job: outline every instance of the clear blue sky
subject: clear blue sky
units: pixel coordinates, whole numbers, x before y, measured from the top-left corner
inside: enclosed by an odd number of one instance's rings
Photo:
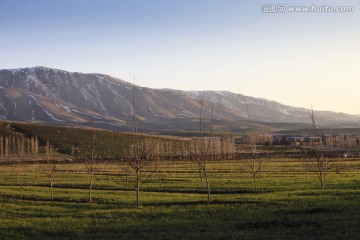
[[[247,95],[274,100],[290,105],[308,108],[312,105],[317,110],[330,110],[355,114],[360,114],[360,4],[358,0],[351,1],[279,1],[201,0],[0,0],[0,69],[39,66],[45,66],[72,71],[105,73],[131,82],[136,74],[137,85],[159,88],[169,88],[189,90],[226,90]],[[289,6],[325,5],[334,6],[354,6],[356,11],[349,13],[261,13],[263,4],[284,2]]]

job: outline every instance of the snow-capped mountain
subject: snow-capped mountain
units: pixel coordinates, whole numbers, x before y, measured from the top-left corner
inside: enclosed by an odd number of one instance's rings
[[[134,109],[132,101],[133,97],[133,84],[104,74],[85,74],[41,67],[18,69],[0,70],[0,119],[6,120],[72,124],[81,125],[89,125],[94,122],[101,127],[108,128],[112,125],[130,128]],[[284,105],[273,101],[250,97],[225,91],[183,91],[167,89],[150,89],[136,86],[134,95],[135,103],[135,111],[141,126],[146,130],[163,130],[167,128],[174,131],[196,129],[197,125],[193,121],[198,121],[200,105],[200,100],[203,96],[203,106],[204,118],[210,118],[213,104],[214,118],[218,123],[237,122],[240,129],[248,117],[248,111],[252,121],[260,123],[266,126],[270,126],[274,123],[310,123],[308,110]],[[347,114],[330,112],[316,112],[318,124],[335,124],[358,121],[360,117]]]

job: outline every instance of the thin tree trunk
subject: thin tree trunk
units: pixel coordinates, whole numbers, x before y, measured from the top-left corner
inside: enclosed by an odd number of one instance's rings
[[[51,201],[53,201],[53,179],[51,176],[50,180],[51,194]]]
[[[23,187],[22,183],[20,183],[20,199],[22,199],[22,193]]]
[[[91,205],[92,201],[92,193],[93,183],[94,169],[95,145],[95,130],[94,123],[93,121],[92,137],[92,141],[91,156],[91,160],[89,168],[90,174],[89,192],[89,205]]]
[[[162,173],[163,172],[159,171],[159,175],[160,185],[160,190],[162,190]]]
[[[23,173],[22,164],[20,163],[18,167],[19,168],[18,171],[18,182],[20,194],[20,199],[22,199],[23,191]]]
[[[139,206],[140,202],[140,188],[139,169],[136,169],[136,206]]]
[[[207,194],[207,202],[209,205],[211,201],[210,194],[210,185],[209,180],[207,174],[206,165],[204,171],[205,182],[206,180]]]
[[[324,191],[325,188],[324,181],[324,174],[322,170],[320,170],[320,181],[321,187]]]
[[[257,175],[255,163],[255,156],[252,157],[252,162],[253,178],[254,190],[257,191],[257,187],[256,176]]]
[[[254,171],[253,176],[253,178],[254,190],[257,191],[257,185],[256,178],[256,174]]]
[[[202,172],[199,166],[199,173],[201,182],[202,190],[205,190],[203,181]]]
[[[128,190],[128,174],[126,170],[126,176],[125,174],[126,178],[126,190]]]
[[[93,180],[93,170],[91,169],[90,175],[90,179],[89,194],[89,205],[91,205],[92,201],[92,194]]]

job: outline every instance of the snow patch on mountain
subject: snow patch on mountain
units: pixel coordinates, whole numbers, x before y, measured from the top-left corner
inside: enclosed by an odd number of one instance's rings
[[[53,114],[52,114],[45,108],[40,104],[37,98],[31,95],[28,96],[31,97],[40,108],[51,118],[55,121],[61,122],[65,122],[65,121],[55,118]],[[34,115],[33,118],[35,118]]]
[[[151,107],[150,105],[149,108],[149,109],[151,113],[155,115],[155,113]]]

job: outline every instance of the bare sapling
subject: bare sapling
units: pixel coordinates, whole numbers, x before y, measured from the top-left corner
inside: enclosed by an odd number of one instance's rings
[[[44,167],[43,172],[46,176],[48,179],[50,187],[51,201],[53,201],[53,195],[54,197],[53,191],[54,177],[56,168],[55,161],[54,163],[52,157],[53,153],[53,148],[49,142],[49,140],[47,140],[47,143],[45,147],[46,158],[47,160],[47,165]]]
[[[326,139],[325,142],[326,147],[330,149],[330,152],[334,152],[334,141],[333,136],[329,134]],[[339,158],[337,157],[335,157],[335,170],[336,174],[340,174],[341,172],[342,166],[344,163],[343,161],[339,161]],[[330,162],[332,162],[332,160],[330,156],[328,160]]]
[[[156,175],[157,176],[159,183],[159,188],[161,192],[163,185],[163,166],[161,160],[160,153],[164,151],[163,150],[162,146],[158,141],[154,150],[155,161]]]
[[[140,136],[138,132],[137,125],[136,105],[135,98],[135,77],[132,92],[132,114],[133,112],[132,121],[133,125],[132,130],[131,140],[127,154],[123,156],[124,161],[135,174],[135,184],[136,202],[136,206],[140,206],[140,186],[141,182],[149,178],[149,173],[144,170],[155,164],[153,156],[153,152],[157,144],[158,138],[154,141],[150,138],[142,135]]]
[[[212,144],[213,124],[214,111],[213,110],[213,103],[211,109],[211,120],[209,129],[210,133],[210,137],[203,137],[203,114],[204,96],[204,92],[200,100],[199,121],[199,138],[194,141],[192,145],[193,149],[192,151],[189,151],[192,159],[196,164],[200,177],[203,190],[204,188],[204,184],[203,179],[205,182],[207,194],[207,203],[209,204],[211,201],[211,194],[210,183],[208,175],[207,167],[207,161],[210,148]]]
[[[17,178],[19,189],[20,199],[22,199],[23,195],[24,176],[24,169],[23,162],[23,158],[21,154],[21,140],[22,139],[18,138],[18,146],[17,162],[18,162],[16,170],[17,174]],[[14,136],[12,139],[12,146],[14,154],[13,154],[15,158],[16,149],[15,138]]]
[[[91,146],[87,146],[91,149],[89,149],[90,153],[90,160],[87,155],[85,155],[86,161],[86,169],[89,174],[89,185],[88,200],[90,207],[92,203],[92,195],[93,185],[95,166],[95,143],[96,133],[94,124],[93,122],[92,135],[92,139]]]
[[[153,154],[154,149],[157,144],[158,139],[152,140],[151,138],[147,138],[143,135],[136,134],[134,137],[134,144],[131,144],[128,154],[123,157],[124,161],[127,165],[131,169],[135,176],[135,182],[136,202],[136,206],[140,206],[140,184],[150,178],[154,171],[145,171],[148,169],[155,166],[156,162],[156,158]]]
[[[304,168],[306,179],[307,182],[309,178],[310,162],[311,160],[306,147],[304,147],[304,152],[303,156],[301,160],[302,160],[302,163]]]
[[[315,116],[312,108],[309,112],[312,123],[312,133],[313,137],[310,142],[311,143],[312,155],[314,162],[315,165],[313,169],[317,176],[319,180],[321,188],[324,190],[325,188],[325,177],[328,166],[328,161],[323,155],[322,148],[321,150],[322,144],[321,140],[318,140],[318,130],[317,132],[318,127],[316,123]]]
[[[263,169],[267,164],[267,159],[260,157],[257,156],[257,133],[253,132],[251,119],[249,110],[248,105],[246,105],[247,109],[248,124],[249,128],[248,139],[248,145],[244,147],[248,148],[247,149],[247,152],[251,152],[249,158],[245,159],[244,163],[250,170],[253,182],[254,191],[258,191],[258,187],[257,180],[258,177],[261,173]]]
[[[13,168],[16,173],[17,177],[17,181],[19,188],[19,196],[21,200],[23,196],[23,191],[25,176],[25,167],[23,164],[24,156],[25,152],[24,147],[24,137],[10,136],[6,136],[6,140],[7,139],[5,148],[7,148],[8,159],[13,158],[15,163],[16,163]]]
[[[129,151],[130,150],[125,147],[123,147],[119,150],[114,147],[118,144],[115,142],[114,135],[114,130],[112,130],[111,139],[112,137],[112,147],[111,152],[112,150],[113,161],[117,164],[118,168],[118,172],[120,175],[124,174],[125,176],[125,189],[128,190],[129,188],[129,179],[131,172],[131,170],[124,158],[129,156]],[[129,135],[125,132],[122,146],[127,146],[125,145],[130,144],[128,141]]]

